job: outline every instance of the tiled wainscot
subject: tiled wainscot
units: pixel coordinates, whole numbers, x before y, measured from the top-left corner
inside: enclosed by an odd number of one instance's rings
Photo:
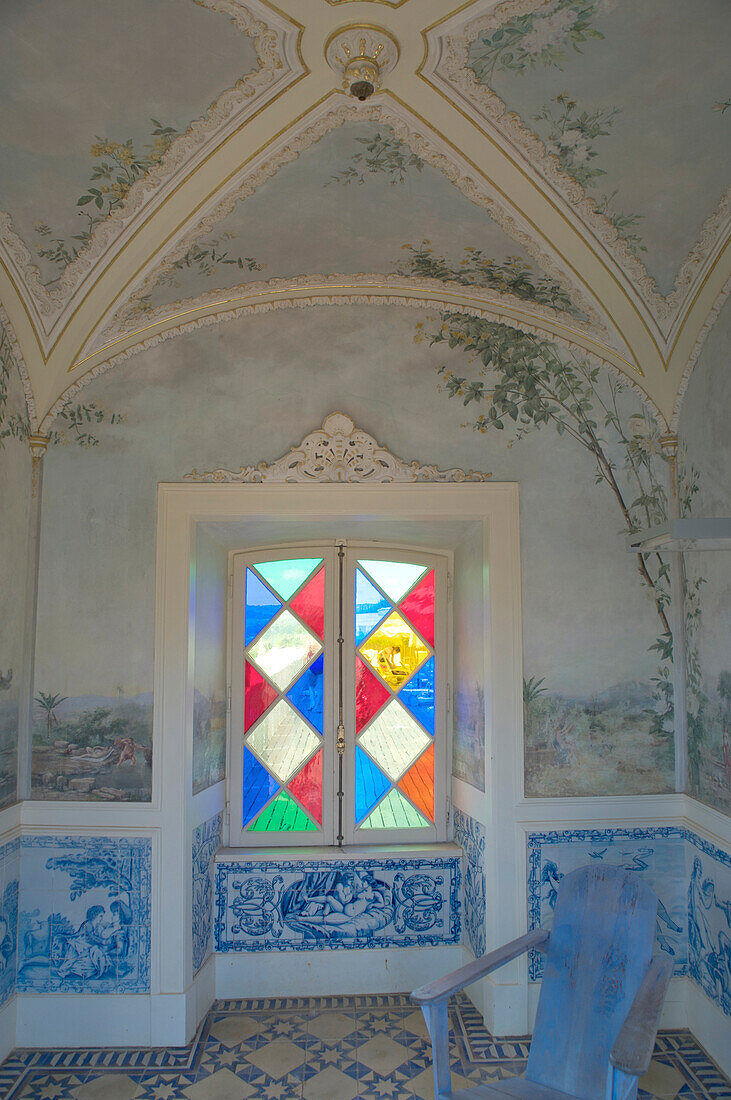
[[[477,958],[486,952],[486,886],[484,860],[485,856],[486,835],[484,826],[464,811],[455,808],[454,813],[454,827],[455,841],[463,849],[463,913],[464,939]]]
[[[192,843],[192,948],[193,970],[197,972],[212,952],[213,908],[213,864],[214,856],[221,844],[223,815],[218,813],[194,829]]]
[[[22,878],[19,907],[17,988],[19,992],[45,992],[119,994],[149,993],[150,984],[150,900],[151,844],[149,837],[34,835],[21,838]]]
[[[684,827],[655,827],[535,832],[527,835],[529,928],[550,926],[560,880],[574,868],[596,861],[623,867],[647,881],[659,899],[655,950],[673,958],[675,976],[688,975],[722,1011],[731,1016],[731,855]],[[542,974],[542,956],[533,951],[530,961],[530,979],[539,980]]]
[[[16,991],[18,908],[20,873],[20,839],[16,838],[0,846],[0,1008],[7,1003]]]
[[[214,950],[220,952],[299,951],[326,949],[459,945],[461,938],[460,890],[461,882],[460,855],[454,850],[454,855],[419,858],[413,854],[384,858],[285,860],[218,859],[215,872]]]

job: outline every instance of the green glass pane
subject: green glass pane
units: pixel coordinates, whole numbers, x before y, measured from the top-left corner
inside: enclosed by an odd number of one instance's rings
[[[265,715],[246,739],[246,746],[255,753],[268,769],[277,777],[281,784],[285,784],[311,754],[321,743],[320,739],[294,709],[281,698]]]
[[[397,789],[392,789],[365,820],[360,827],[364,829],[424,828],[431,825]]]
[[[361,560],[357,563],[366,570],[379,586],[394,603],[399,601],[418,579],[426,572],[427,566],[403,562],[394,562],[375,560]]]
[[[430,656],[430,651],[413,629],[399,613],[393,612],[386,620],[379,625],[360,647],[360,652],[368,663],[393,690],[397,691]]]
[[[322,558],[299,558],[287,560],[280,560],[269,562],[255,563],[254,567],[278,594],[287,602],[291,597],[323,560]]]
[[[285,609],[250,649],[248,654],[250,659],[260,668],[275,685],[280,692],[286,689],[300,674],[322,647],[318,639],[294,616]]]
[[[268,805],[249,827],[247,831],[265,831],[270,832],[293,831],[317,831],[317,826],[296,803],[287,792],[281,792],[276,799]]]
[[[360,746],[365,749],[382,770],[388,774],[392,781],[398,780],[408,768],[424,750],[430,742],[430,738],[421,727],[399,703],[392,701],[387,707],[380,711],[359,739]]]

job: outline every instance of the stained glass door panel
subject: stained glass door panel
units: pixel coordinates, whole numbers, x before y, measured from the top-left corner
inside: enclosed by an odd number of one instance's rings
[[[243,712],[242,781],[242,821],[244,832],[274,837],[280,833],[321,831],[323,821],[323,768],[325,720],[324,680],[328,661],[325,638],[326,609],[325,598],[326,568],[323,557],[291,557],[285,559],[257,560],[246,566],[243,639],[245,663]]]
[[[358,557],[354,575],[355,716],[354,815],[356,836],[359,830],[397,832],[435,827],[435,742],[437,681],[436,624],[437,571],[424,563]]]

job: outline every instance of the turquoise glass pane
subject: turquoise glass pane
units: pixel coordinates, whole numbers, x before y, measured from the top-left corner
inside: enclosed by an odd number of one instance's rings
[[[261,763],[248,749],[244,748],[243,753],[243,790],[242,801],[243,823],[244,827],[258,813],[278,789],[279,785]]]
[[[389,781],[360,747],[356,747],[355,772],[355,806],[356,822],[361,821],[373,808],[385,792],[391,785]]]
[[[272,619],[282,606],[281,602],[251,569],[246,569],[245,626],[245,646],[249,645],[260,632]]]
[[[356,645],[365,639],[375,627],[391,609],[389,602],[368,579],[360,569],[356,569],[355,600],[355,639]]]
[[[287,694],[288,698],[302,715],[322,734],[323,730],[323,718],[324,706],[323,702],[324,658],[322,653],[317,659],[296,682]]]
[[[359,563],[393,602],[398,602],[412,586],[426,571],[427,567],[411,563],[363,559]]]
[[[286,601],[291,597],[323,560],[320,556],[319,558],[301,558],[268,562],[255,563],[254,567],[279,595]]]
[[[435,727],[435,660],[433,656],[422,666],[402,688],[399,695],[399,700],[424,727],[433,736]]]

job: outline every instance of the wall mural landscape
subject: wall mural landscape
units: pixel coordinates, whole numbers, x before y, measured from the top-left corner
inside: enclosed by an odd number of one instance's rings
[[[545,151],[568,177],[582,187],[597,211],[605,215],[632,252],[644,262],[662,294],[670,293],[679,267],[699,237],[703,221],[713,213],[727,188],[729,169],[728,72],[723,60],[731,48],[731,34],[724,0],[702,0],[691,7],[679,0],[549,0],[515,9],[501,4],[502,21],[492,13],[468,44],[466,64],[477,85],[491,89],[542,142]]]
[[[124,415],[124,423],[103,422],[94,428],[100,442],[88,455],[78,448],[54,447],[46,460],[36,676],[37,714],[33,769],[35,798],[130,799],[149,797],[149,730],[154,592],[154,531],[157,481],[176,481],[191,468],[212,469],[275,459],[338,407],[397,454],[445,466],[491,470],[496,479],[518,480],[521,488],[527,743],[526,782],[528,795],[639,793],[669,790],[673,782],[672,707],[665,562],[640,562],[624,550],[622,531],[663,510],[666,468],[657,446],[657,426],[634,393],[582,360],[564,356],[543,341],[470,318],[430,315],[411,310],[350,306],[273,314],[235,320],[211,334],[200,329],[134,357],[123,368],[97,378],[87,389],[98,407]],[[216,378],[199,367],[209,359],[215,346]],[[113,499],[102,487],[114,481]]]

